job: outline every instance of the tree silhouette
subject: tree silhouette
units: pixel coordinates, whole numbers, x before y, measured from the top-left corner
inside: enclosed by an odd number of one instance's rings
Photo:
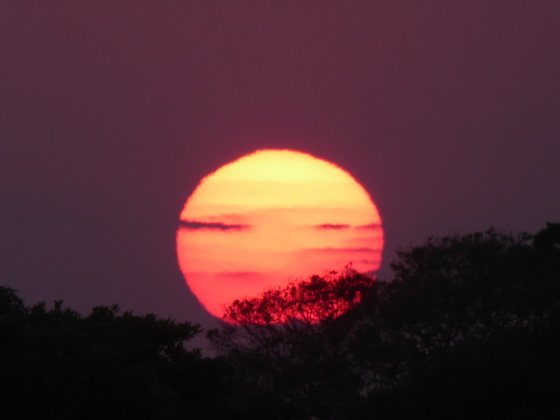
[[[188,350],[185,343],[202,330],[197,324],[120,311],[119,306],[97,306],[86,317],[56,301],[51,309],[42,303],[27,307],[12,289],[0,287],[0,391],[3,415],[8,418],[39,416],[64,419],[170,419],[181,418],[212,419],[226,416],[251,419],[357,419],[368,418],[431,419],[446,418],[467,419],[483,416],[518,419],[547,419],[560,417],[560,389],[560,224],[550,224],[535,235],[502,233],[493,229],[479,233],[427,239],[424,243],[399,250],[392,266],[394,275],[391,281],[382,281],[348,270],[296,281],[285,288],[272,289],[259,296],[235,301],[228,307],[222,327],[207,333],[221,354],[212,358],[202,356],[199,350]]]
[[[471,418],[484,413],[495,416],[517,418],[548,418],[560,412],[552,395],[560,391],[556,378],[560,371],[556,355],[560,350],[558,314],[560,306],[560,240],[558,225],[548,224],[546,228],[534,236],[505,234],[492,229],[481,233],[427,239],[424,244],[399,250],[397,260],[392,265],[395,275],[393,281],[378,290],[377,306],[364,301],[359,326],[353,330],[350,346],[357,366],[368,380],[363,413],[375,412],[382,416],[397,416],[401,418]]]
[[[245,396],[259,392],[261,401],[268,400],[268,412],[283,413],[277,418],[290,418],[331,415],[336,412],[335,401],[351,399],[359,385],[359,377],[349,369],[339,338],[345,334],[345,316],[355,308],[375,284],[374,278],[358,273],[349,266],[341,273],[331,271],[322,276],[312,276],[308,279],[291,283],[285,287],[267,290],[262,296],[234,301],[225,311],[225,320],[220,329],[209,332],[209,338],[222,353],[227,354],[237,372],[237,382],[244,390]]]
[[[222,415],[220,404],[215,404],[225,393],[229,386],[225,381],[229,368],[223,358],[203,358],[199,350],[188,350],[184,343],[201,331],[199,325],[159,318],[152,314],[138,316],[128,312],[120,313],[118,306],[97,306],[85,317],[70,309],[64,308],[60,300],[49,310],[43,302],[27,308],[13,290],[0,286],[0,394],[2,398],[2,412],[7,418],[40,416],[50,418],[73,419],[149,419],[185,417],[196,418],[211,418]]]
[[[253,349],[257,348],[274,358],[295,357],[301,353],[293,350],[300,343],[307,344],[312,337],[322,336],[324,330],[340,323],[340,318],[358,305],[362,299],[372,288],[375,282],[373,277],[360,274],[348,266],[342,273],[331,271],[322,276],[315,275],[306,280],[293,281],[284,287],[278,287],[267,290],[260,296],[236,300],[226,308],[224,316],[225,321],[220,330],[210,331],[208,335],[212,342],[223,350],[236,349]]]
[[[342,274],[335,271],[328,272],[324,276],[314,275],[308,279],[289,283],[287,286],[272,288],[266,291],[260,296],[236,300],[225,309],[224,320],[237,324],[259,324],[263,325],[282,324],[295,321],[310,324],[321,322],[327,322],[339,317],[358,304],[363,296],[372,287],[374,279],[368,276],[359,274],[348,265]]]
[[[230,357],[249,394],[255,390],[275,396],[274,405],[290,408],[293,418],[360,418],[373,415],[404,418],[471,418],[484,412],[520,418],[543,418],[559,411],[553,395],[560,391],[556,378],[560,371],[556,355],[560,350],[560,229],[558,224],[550,224],[536,235],[502,233],[494,229],[479,233],[427,239],[424,244],[399,250],[392,266],[394,277],[390,282],[370,281],[365,288],[358,277],[356,299],[341,300],[352,303],[347,307],[325,302],[344,295],[324,292],[324,279],[312,278],[283,290],[276,289],[256,298],[233,302],[226,312],[226,318],[238,324],[223,324],[221,330],[212,332],[212,340]],[[318,317],[306,306],[318,301],[317,310],[328,316]],[[349,309],[344,315],[331,308]],[[345,280],[352,286],[352,274]]]

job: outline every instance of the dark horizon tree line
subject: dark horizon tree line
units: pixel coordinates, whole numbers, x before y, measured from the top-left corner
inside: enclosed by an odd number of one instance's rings
[[[544,419],[559,417],[560,408],[560,224],[550,223],[535,235],[502,233],[492,229],[479,233],[427,239],[423,244],[400,249],[391,265],[394,275],[390,281],[375,281],[349,269],[307,279],[264,292],[261,296],[235,301],[226,309],[221,327],[206,333],[219,355],[207,358],[197,349],[187,350],[186,342],[202,332],[200,325],[121,311],[118,306],[95,307],[86,317],[56,302],[49,310],[43,302],[27,307],[12,288],[0,287],[0,396],[5,417],[45,416],[66,419],[162,419],[267,418],[274,419],[449,418],[498,417]]]

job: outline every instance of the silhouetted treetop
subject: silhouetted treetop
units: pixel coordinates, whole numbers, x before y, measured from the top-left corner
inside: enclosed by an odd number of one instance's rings
[[[207,334],[220,354],[212,359],[186,347],[186,342],[202,330],[197,324],[121,311],[117,305],[95,307],[86,317],[56,301],[51,308],[42,303],[27,307],[12,289],[0,287],[0,394],[3,398],[2,413],[6,418],[45,417],[63,419],[213,419],[218,418],[271,419],[469,419],[483,417],[518,419],[548,419],[560,417],[560,357],[560,224],[550,223],[536,235],[504,233],[493,229],[477,233],[428,239],[421,244],[400,249],[391,266],[395,274],[390,281],[383,281],[348,270],[297,280],[285,287],[271,289],[258,296],[237,300],[227,308],[221,327]]]
[[[278,287],[267,290],[259,296],[234,301],[225,309],[224,320],[238,324],[260,324],[264,325],[279,324],[294,321],[308,323],[327,322],[339,317],[358,304],[364,295],[372,286],[374,281],[372,277],[359,274],[348,266],[342,274],[335,271],[328,272],[324,276],[314,275],[306,280],[294,281],[283,287]]]
[[[546,228],[534,235],[504,233],[494,229],[472,234],[428,238],[424,243],[397,250],[397,258],[391,265],[395,275],[391,281],[372,281],[355,273],[329,279],[317,276],[291,284],[288,288],[268,290],[259,297],[233,302],[226,313],[226,320],[221,329],[211,333],[211,341],[232,360],[246,393],[261,392],[272,405],[290,411],[290,418],[363,418],[375,415],[381,418],[473,418],[486,410],[494,416],[545,418],[560,414],[554,394],[560,392],[557,379],[560,369],[557,355],[560,351],[560,224],[547,224]]]
[[[28,308],[12,289],[0,287],[0,394],[3,402],[2,412],[7,418],[36,417],[67,419],[130,419],[211,418],[220,415],[220,407],[213,404],[226,387],[225,378],[229,369],[225,360],[219,358],[211,359],[203,357],[198,349],[190,350],[185,347],[186,342],[201,331],[200,325],[160,318],[153,314],[135,315],[130,312],[121,313],[118,306],[97,306],[86,316],[63,306],[62,301],[56,301],[51,309],[41,302]]]

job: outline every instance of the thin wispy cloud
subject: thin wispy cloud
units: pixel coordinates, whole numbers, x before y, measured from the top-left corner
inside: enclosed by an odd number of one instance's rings
[[[304,249],[303,251],[319,252],[326,253],[369,253],[378,251],[380,250],[369,247],[360,247],[342,248],[327,247],[323,248],[312,248]]]
[[[196,221],[180,220],[180,227],[190,230],[209,230],[232,231],[246,230],[250,228],[250,225],[240,224],[230,224],[218,222],[206,222]]]
[[[356,225],[356,229],[373,230],[382,228],[380,227],[382,226],[378,223],[373,223],[369,224],[357,226]]]
[[[315,228],[321,230],[336,230],[349,229],[351,226],[348,224],[336,224],[326,223],[324,224],[316,225]]]
[[[379,258],[374,260],[368,259],[363,259],[358,261],[359,263],[369,265],[373,265],[377,266],[380,262],[380,260]]]
[[[238,278],[252,278],[261,276],[263,274],[253,271],[223,271],[218,273],[220,276]]]

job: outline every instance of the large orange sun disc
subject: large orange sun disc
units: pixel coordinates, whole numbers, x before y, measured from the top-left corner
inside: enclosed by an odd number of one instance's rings
[[[177,250],[179,266],[192,292],[212,315],[221,318],[227,305],[238,299],[257,296],[270,287],[283,286],[297,278],[302,278],[332,270],[341,271],[349,262],[356,271],[369,273],[379,269],[383,244],[383,232],[378,211],[365,189],[345,171],[333,164],[304,153],[288,150],[260,150],[225,165],[203,179],[188,199],[180,216],[180,226],[177,233]]]

